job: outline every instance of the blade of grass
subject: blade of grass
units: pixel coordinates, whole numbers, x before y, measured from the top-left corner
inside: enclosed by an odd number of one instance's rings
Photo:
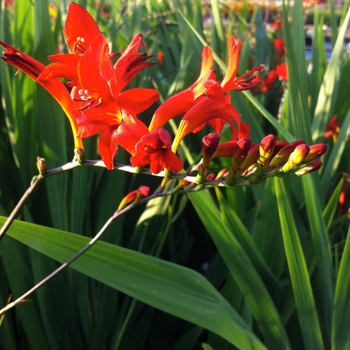
[[[321,180],[321,186],[324,188],[328,188],[335,174],[338,170],[338,167],[340,163],[341,157],[344,152],[347,141],[348,136],[350,133],[350,107],[345,118],[338,135],[337,141],[334,145],[324,167]]]
[[[272,124],[284,137],[288,142],[293,142],[295,139],[289,131],[281,124],[277,121],[275,117],[270,114],[263,105],[259,103],[255,97],[248,91],[243,91],[244,96],[248,99],[257,110]],[[179,12],[185,23],[193,32],[197,37],[203,46],[208,45],[205,40],[184,16],[181,12]],[[227,67],[218,55],[213,51],[213,56],[216,62],[223,71],[226,71]]]
[[[275,184],[280,222],[286,255],[294,296],[296,306],[304,343],[305,349],[324,349],[321,332],[312,291],[305,259],[296,228],[294,223],[294,219],[290,205],[289,199],[282,180],[275,178],[274,180]]]
[[[349,21],[350,17],[350,9],[349,7],[345,20],[341,27],[335,44],[332,53],[331,57],[325,72],[319,94],[311,129],[312,133],[312,140],[315,142],[319,142],[323,136],[326,125],[333,113],[333,109],[338,93],[338,87],[343,65],[343,53],[344,39]]]
[[[247,348],[266,349],[263,345],[248,327],[237,313],[213,287],[204,277],[190,269],[120,247],[103,242],[98,242],[90,250],[73,263],[71,267],[78,271],[121,291],[145,303],[217,333],[239,348]],[[15,222],[7,235],[18,240],[32,248],[61,262],[65,262],[79,250],[89,242],[88,238],[49,228],[22,222]],[[0,223],[5,222],[2,217]]]
[[[288,128],[296,139],[303,139],[309,144],[311,140],[310,131],[310,120],[307,102],[307,86],[305,56],[300,59],[300,54],[305,55],[305,45],[300,44],[304,40],[304,32],[300,30],[304,28],[302,16],[293,17],[293,26],[291,29],[289,24],[285,2],[283,2],[283,12],[282,10],[284,24],[283,28],[286,56],[286,61],[288,68],[288,99],[289,113],[287,114],[288,118]],[[299,15],[301,5],[301,0],[295,2],[294,9]]]
[[[215,205],[208,192],[203,192],[189,193],[188,195],[201,220],[210,235],[232,275],[236,281],[249,306],[252,313],[265,339],[268,348],[290,348],[289,343],[278,313],[274,304],[259,274],[245,251],[231,230],[220,220],[220,214]]]
[[[350,293],[350,276],[349,272],[350,260],[350,227],[349,227],[345,244],[341,260],[335,288],[334,309],[332,321],[332,349],[343,350],[350,348],[350,334],[349,330],[350,318],[350,301],[349,297]]]
[[[326,349],[330,347],[331,340],[331,330],[332,326],[331,322],[333,309],[333,279],[331,255],[327,232],[318,200],[317,191],[312,176],[303,176],[302,179],[306,202],[306,205],[311,231],[312,240],[317,264],[317,278],[320,289],[317,295],[321,302],[318,305],[320,317],[320,322],[322,329],[322,333]]]

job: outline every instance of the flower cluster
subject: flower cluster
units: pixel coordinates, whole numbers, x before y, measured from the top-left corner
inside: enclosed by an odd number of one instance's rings
[[[142,34],[136,35],[122,53],[111,53],[106,37],[101,32],[97,24],[87,11],[79,5],[71,2],[63,32],[70,53],[53,55],[48,58],[53,62],[46,66],[4,42],[0,42],[5,49],[3,60],[24,72],[49,91],[61,105],[70,120],[77,150],[81,156],[83,148],[82,139],[99,134],[98,149],[100,156],[108,169],[114,169],[114,158],[120,146],[131,154],[130,162],[134,167],[143,167],[149,165],[151,172],[157,174],[164,169],[170,172],[180,172],[184,166],[176,153],[185,135],[201,130],[207,123],[216,131],[205,142],[201,176],[208,174],[211,159],[229,153],[232,158],[231,179],[252,174],[259,166],[267,174],[294,170],[302,165],[304,173],[308,169],[315,170],[321,163],[312,163],[315,159],[314,154],[322,154],[301,141],[289,145],[268,136],[269,143],[263,140],[260,146],[252,144],[249,138],[250,130],[249,125],[240,120],[240,115],[230,102],[229,90],[241,91],[255,88],[260,82],[254,73],[263,71],[265,66],[259,65],[241,76],[237,76],[240,51],[234,37],[228,39],[228,59],[227,70],[221,81],[217,80],[217,74],[213,68],[214,62],[213,53],[208,46],[204,47],[199,77],[191,86],[169,98],[156,109],[148,127],[138,116],[158,100],[159,96],[157,90],[146,88],[126,88],[140,71],[156,63],[148,61],[151,57],[141,51],[144,46]],[[163,126],[176,116],[182,116],[178,129],[173,139]],[[225,143],[219,144],[220,134],[226,122],[231,126],[231,140]],[[284,55],[282,41],[276,42],[281,55]],[[61,78],[67,79],[67,83],[63,85]]]
[[[219,144],[219,136],[214,134],[209,134],[203,138],[203,159],[195,169],[198,173],[197,178],[197,182],[201,183],[207,180],[217,179],[221,183],[227,186],[236,185],[256,185],[268,177],[277,176],[282,176],[292,171],[299,176],[306,174],[319,169],[323,164],[319,157],[323,155],[327,149],[326,144],[316,144],[309,146],[302,140],[297,140],[291,143],[281,140],[277,140],[276,136],[271,134],[263,138],[259,144],[255,144],[248,138],[242,138],[236,141],[229,141]],[[211,160],[220,157],[231,157],[231,165],[228,170],[222,171],[216,176],[209,174],[209,164]]]

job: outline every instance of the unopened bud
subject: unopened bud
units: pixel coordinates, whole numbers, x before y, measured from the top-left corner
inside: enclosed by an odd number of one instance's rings
[[[232,157],[233,155],[233,151],[236,145],[236,141],[227,141],[219,144],[212,158],[225,157]]]
[[[75,159],[76,159],[78,163],[82,165],[85,161],[85,154],[84,149],[76,148],[74,149]]]
[[[220,170],[216,176],[215,180],[216,179],[218,180],[224,178],[225,178],[229,175],[229,171],[225,168],[221,170]]]
[[[323,164],[322,160],[316,159],[310,162],[304,167],[295,172],[296,175],[301,176],[318,170],[319,169],[320,169]]]
[[[269,164],[269,167],[277,168],[281,166],[287,162],[290,155],[298,145],[303,144],[306,142],[302,140],[298,140],[286,145],[277,152],[277,153],[272,159]]]
[[[46,174],[47,170],[47,165],[45,159],[40,157],[37,157],[37,163],[36,161],[37,168],[39,172],[40,175],[44,176]]]
[[[258,162],[263,166],[267,164],[271,158],[272,157],[275,146],[277,139],[275,135],[271,134],[263,138],[263,139],[260,144],[259,149],[259,157]]]
[[[305,157],[304,162],[304,163],[308,163],[318,158],[324,154],[327,150],[327,145],[325,144],[319,143],[321,144],[316,144],[309,146],[309,152],[307,156]]]
[[[248,138],[242,138],[237,141],[237,142],[235,147],[233,151],[232,164],[232,171],[236,173],[240,168],[241,170],[241,164],[243,163],[247,156],[250,149],[252,143],[250,139]]]
[[[309,152],[309,146],[305,144],[299,144],[295,149],[290,155],[288,160],[282,168],[283,172],[287,172],[291,170],[295,167],[304,163],[305,163],[305,159]]]
[[[241,165],[241,169],[246,169],[250,167],[253,164],[257,162],[259,155],[259,145],[257,144],[252,146],[251,147],[248,153],[248,154],[245,159]]]
[[[143,198],[144,198],[148,196],[150,191],[150,188],[146,186],[140,186],[138,189],[131,192],[124,197],[119,206],[117,210],[117,212],[124,208],[129,204],[133,202],[136,204],[137,203]]]
[[[218,147],[220,139],[220,136],[214,133],[211,133],[203,137],[202,142],[202,157],[203,159],[202,163],[202,167],[205,169],[209,168],[210,163],[213,156]]]

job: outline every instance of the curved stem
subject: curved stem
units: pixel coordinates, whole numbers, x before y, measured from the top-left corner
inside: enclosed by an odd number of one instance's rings
[[[14,220],[20,210],[31,195],[37,188],[41,182],[44,178],[44,176],[42,175],[37,175],[32,181],[29,187],[24,194],[16,206],[12,211],[2,227],[1,226],[0,235],[0,241],[2,239]]]

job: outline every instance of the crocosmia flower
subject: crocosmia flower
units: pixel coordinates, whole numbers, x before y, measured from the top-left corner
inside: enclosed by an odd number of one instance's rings
[[[49,56],[49,59],[54,62],[45,68],[44,72],[40,76],[40,80],[46,80],[53,77],[64,77],[70,79],[71,81],[68,85],[72,86],[76,85],[77,71],[77,65],[81,57],[86,51],[95,38],[101,33],[97,24],[88,12],[81,6],[73,3],[72,3],[69,6],[67,17],[64,28],[64,35],[70,54],[54,55]]]
[[[214,60],[211,49],[207,46],[203,49],[202,56],[202,61],[200,74],[196,82],[186,89],[178,93],[171,97],[156,110],[149,126],[149,130],[152,131],[162,126],[167,122],[177,116],[185,114],[187,111],[197,103],[201,96],[203,96],[206,90],[205,84],[209,80],[215,79],[216,75],[215,71],[213,69]]]
[[[143,46],[141,34],[136,35],[115,64],[112,59],[117,55],[111,53],[105,36],[101,34],[96,23],[84,8],[76,4],[72,3],[69,8],[67,20],[64,31],[65,38],[71,54],[50,56],[54,63],[48,66],[39,78],[43,82],[55,77],[61,77],[69,79],[68,85],[72,88],[71,95],[72,99],[82,103],[76,118],[78,126],[78,137],[85,138],[101,133],[98,143],[98,150],[107,168],[112,170],[114,166],[113,160],[117,150],[118,129],[125,115],[135,115],[142,112],[153,104],[159,97],[158,92],[152,89],[138,88],[123,91],[133,78],[144,68],[154,64],[153,62],[146,62],[149,57],[144,53],[137,52]]]
[[[216,76],[212,70],[213,56],[209,47],[204,48],[202,56],[202,67],[200,76],[194,85],[170,98],[161,105],[156,111],[152,119],[150,126],[150,130],[154,130],[178,115],[184,114],[174,141],[172,149],[176,152],[182,139],[191,132],[198,132],[208,122],[218,135],[221,131],[226,122],[230,123],[232,127],[232,139],[247,137],[250,131],[248,125],[240,121],[240,115],[230,103],[230,96],[225,93],[232,90],[236,90],[240,91],[254,88],[260,81],[255,78],[254,72],[263,70],[265,66],[261,65],[249,71],[241,76],[237,77],[239,58],[239,48],[236,43],[234,36],[229,40],[228,47],[228,66],[226,74],[221,82],[215,80]]]
[[[180,171],[182,168],[182,163],[178,156],[171,151],[171,138],[168,132],[164,129],[160,128],[143,136],[135,147],[135,155],[131,157],[131,161],[132,165],[141,167],[150,164],[150,169],[155,175],[164,169],[176,172]]]
[[[47,81],[38,80],[39,75],[44,71],[45,65],[8,44],[0,41],[0,45],[5,48],[4,57],[1,57],[4,61],[22,71],[46,89],[56,100],[60,105],[68,117],[72,129],[74,140],[75,148],[79,149],[83,149],[82,139],[77,136],[78,132],[78,125],[76,120],[80,113],[78,109],[81,105],[81,103],[76,102],[71,99],[68,91],[64,84],[57,78],[51,79]]]

